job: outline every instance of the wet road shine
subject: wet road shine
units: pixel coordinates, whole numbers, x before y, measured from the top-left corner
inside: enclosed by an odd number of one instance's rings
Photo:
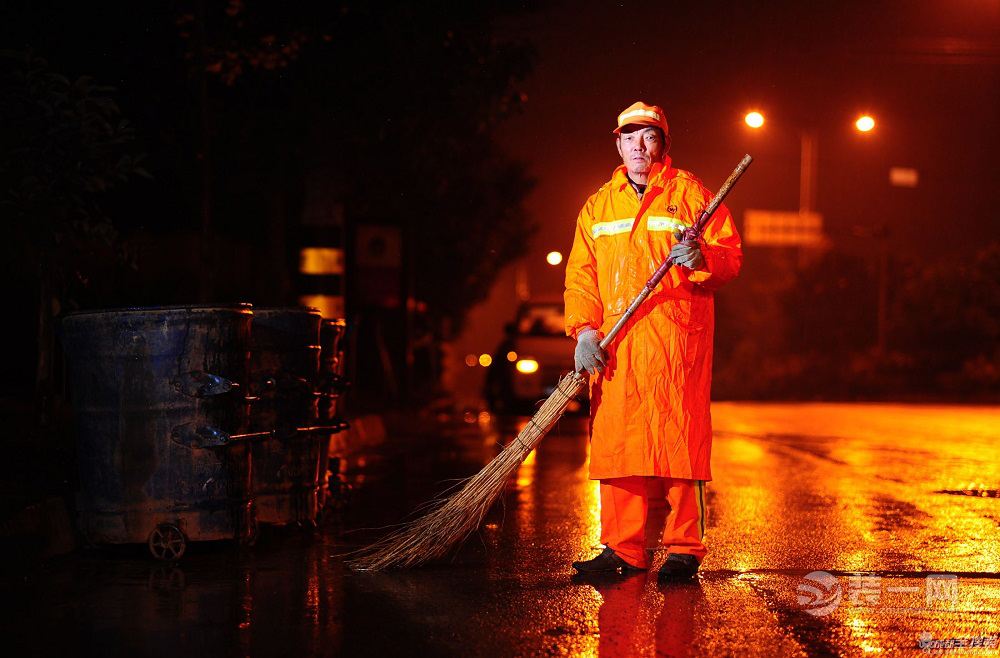
[[[54,561],[4,584],[20,612],[5,618],[3,635],[32,654],[149,655],[395,655],[738,656],[1000,655],[1000,408],[867,404],[714,404],[713,482],[708,487],[707,557],[696,582],[659,587],[654,576],[662,551],[648,574],[582,579],[572,576],[571,561],[599,551],[598,486],[587,479],[586,421],[567,417],[527,460],[483,528],[447,563],[411,571],[369,574],[346,571],[340,555],[378,535],[371,529],[395,523],[443,487],[446,479],[470,476],[497,453],[498,441],[509,441],[525,419],[468,416],[465,422],[425,419],[393,423],[385,439],[353,447],[346,472],[355,489],[347,511],[312,534],[297,529],[264,532],[256,548],[239,550],[223,545],[198,545],[179,565],[157,565],[136,552],[88,553]]]

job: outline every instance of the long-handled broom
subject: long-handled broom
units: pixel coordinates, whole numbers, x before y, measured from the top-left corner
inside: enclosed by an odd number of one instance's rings
[[[587,378],[579,372],[564,375],[554,390],[520,433],[481,471],[464,482],[460,489],[451,496],[432,501],[423,516],[405,524],[367,547],[353,553],[347,564],[357,570],[378,570],[413,567],[443,556],[478,528],[489,509],[502,493],[510,479],[528,455],[561,417],[569,404],[586,384]],[[693,225],[685,230],[683,239],[696,240],[709,220],[752,161],[751,156],[746,155]],[[649,296],[672,265],[669,256],[658,268],[618,321],[599,344],[605,350],[644,300]]]

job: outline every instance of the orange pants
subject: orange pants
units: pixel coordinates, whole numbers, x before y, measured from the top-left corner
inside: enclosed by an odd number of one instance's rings
[[[707,552],[703,542],[705,528],[704,481],[659,477],[631,476],[600,481],[602,542],[613,549],[622,559],[636,567],[647,568],[649,562],[645,544],[646,526],[650,498],[666,498],[670,508],[663,531],[662,544],[671,553],[695,555],[700,564]]]

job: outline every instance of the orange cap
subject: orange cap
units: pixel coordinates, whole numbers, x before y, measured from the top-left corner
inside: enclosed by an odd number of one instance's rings
[[[658,106],[652,105],[648,105],[641,101],[639,101],[626,108],[618,117],[618,127],[612,132],[619,135],[622,129],[627,125],[638,125],[655,126],[661,128],[665,137],[668,132],[668,126],[664,111]]]

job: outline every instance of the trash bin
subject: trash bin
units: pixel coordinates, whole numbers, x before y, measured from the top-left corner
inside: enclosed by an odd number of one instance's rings
[[[251,431],[269,432],[270,436],[253,444],[253,488],[260,522],[275,525],[296,523],[314,525],[322,507],[321,479],[326,469],[320,470],[325,450],[324,433],[327,429],[318,425],[317,386],[320,369],[320,313],[315,308],[255,308],[251,339],[251,366],[250,387],[252,398]]]
[[[322,321],[320,336],[321,354],[319,386],[319,414],[321,419],[325,421],[331,421],[338,417],[338,410],[342,396],[347,388],[347,381],[345,377],[345,361],[342,343],[346,330],[346,321],[342,319],[326,319]]]
[[[341,456],[335,456],[331,459],[330,451],[334,434],[349,429],[350,425],[343,417],[343,397],[349,385],[345,371],[345,353],[343,346],[347,325],[345,319],[325,319],[321,326],[320,342],[321,346],[321,368],[319,390],[319,408],[320,422],[332,427],[326,438],[320,468],[323,485],[321,493],[322,507],[344,508],[350,492],[350,487],[340,472],[341,466]]]
[[[84,538],[92,544],[146,543],[154,557],[167,560],[181,558],[189,541],[229,539],[252,541],[256,528],[251,490],[251,455],[246,443],[236,439],[246,426],[246,397],[252,312],[249,304],[114,309],[71,313],[62,320],[61,329],[69,373],[70,394],[75,414],[81,487],[78,498],[78,522]]]

